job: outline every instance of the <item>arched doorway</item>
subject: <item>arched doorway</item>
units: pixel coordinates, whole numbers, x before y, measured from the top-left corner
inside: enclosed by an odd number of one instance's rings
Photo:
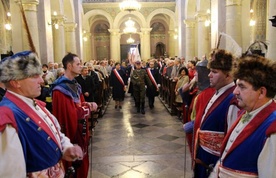
[[[164,43],[160,42],[156,44],[155,51],[155,56],[153,57],[158,58],[161,56],[164,56],[166,51],[166,48]]]

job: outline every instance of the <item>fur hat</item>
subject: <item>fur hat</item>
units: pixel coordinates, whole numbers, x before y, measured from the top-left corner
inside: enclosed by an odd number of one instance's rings
[[[211,52],[211,58],[208,64],[208,67],[214,69],[218,69],[227,72],[231,72],[233,67],[234,58],[232,54],[223,49],[216,49]]]
[[[30,51],[25,51],[17,53],[15,55],[5,58],[0,62],[0,82],[6,83],[12,80],[20,80],[28,78],[33,76],[42,74],[42,68],[40,62],[37,57],[37,56],[34,52]]]

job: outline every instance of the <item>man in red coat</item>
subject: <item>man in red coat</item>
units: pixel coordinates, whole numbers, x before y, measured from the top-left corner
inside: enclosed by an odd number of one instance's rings
[[[72,164],[77,172],[75,177],[80,178],[86,178],[88,174],[89,164],[88,148],[89,140],[88,117],[90,117],[90,112],[97,110],[97,104],[93,102],[85,102],[83,95],[81,91],[81,87],[74,78],[80,74],[82,68],[81,63],[79,57],[75,54],[69,53],[63,58],[62,62],[65,70],[65,74],[54,82],[52,88],[52,97],[53,113],[59,121],[62,130],[68,138],[69,137],[72,143],[77,144],[81,147],[84,153],[83,160],[80,162],[75,162]],[[70,163],[65,161],[65,169],[72,165]]]

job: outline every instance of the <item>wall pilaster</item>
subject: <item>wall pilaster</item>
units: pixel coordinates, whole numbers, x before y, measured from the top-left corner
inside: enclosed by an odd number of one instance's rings
[[[54,56],[55,62],[61,62],[66,53],[65,48],[65,34],[64,23],[65,17],[62,15],[58,15],[56,16],[52,16],[52,23],[55,22],[56,23],[60,26],[58,27],[60,28],[56,29],[53,24],[52,25],[53,33],[54,52]]]
[[[185,58],[188,60],[193,58],[195,55],[195,27],[196,21],[192,19],[187,19],[183,21],[186,25],[186,45],[185,43],[186,53]]]
[[[66,52],[69,52],[76,53],[76,43],[75,30],[77,26],[77,24],[73,22],[67,22],[69,23],[64,23],[65,33],[65,37],[66,41],[65,39],[66,45],[65,43],[66,49],[65,47]]]
[[[83,48],[84,53],[83,60],[85,62],[92,60],[91,55],[92,57],[91,48],[92,50],[91,41],[91,33],[90,33],[86,31],[83,35],[83,46],[84,50]]]
[[[198,38],[198,50],[197,55],[200,59],[201,57],[202,56],[208,54],[210,51],[210,26],[205,26],[205,21],[207,20],[208,16],[209,15],[205,12],[198,12],[196,15],[197,19],[198,33],[197,32]]]
[[[150,30],[151,32],[152,28],[141,28],[141,32],[140,36],[141,40],[141,60],[145,60],[150,59],[151,55],[149,54],[151,54],[150,47]]]
[[[226,34],[228,34],[230,36],[241,46],[242,42],[241,20],[241,0],[227,0],[226,3]],[[226,40],[226,50],[230,50],[232,47],[232,42],[229,41],[231,40]]]
[[[38,56],[40,56],[40,52],[39,37],[37,18],[37,7],[39,3],[39,0],[22,0],[22,4],[23,8],[26,18],[29,30],[30,30],[32,41],[36,49]],[[27,38],[27,34],[26,29],[23,36],[23,46],[24,50],[30,50],[29,45],[28,39]]]
[[[110,29],[108,30],[110,33],[110,50],[111,56],[110,54],[111,59],[116,60],[114,61],[120,62],[120,38],[121,34],[120,33],[120,29]]]

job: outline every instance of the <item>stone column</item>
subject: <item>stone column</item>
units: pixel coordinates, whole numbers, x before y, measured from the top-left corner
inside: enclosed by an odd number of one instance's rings
[[[87,32],[83,34],[83,46],[84,50],[83,48],[84,55],[83,60],[84,62],[92,60],[91,49],[92,51],[91,44],[91,33]]]
[[[151,43],[150,42],[150,30],[151,32],[152,28],[141,28],[141,35],[140,33],[141,41],[141,60],[146,60],[150,58],[151,57],[150,53],[151,55],[150,47]]]
[[[201,58],[201,56],[202,56],[209,53],[210,49],[210,26],[205,26],[205,21],[207,20],[208,16],[209,15],[205,12],[199,12],[196,14],[198,25],[198,50],[197,57]]]
[[[66,45],[65,43],[66,48],[65,48],[67,53],[68,52],[76,53],[76,43],[75,30],[77,26],[77,24],[73,22],[69,22],[64,24],[65,29],[65,33],[66,39],[65,37],[66,41],[65,39]]]
[[[239,45],[240,46],[242,46],[241,25],[241,0],[226,0],[226,34],[227,34],[233,38]],[[232,45],[233,43],[228,40],[227,38],[226,43],[226,50],[230,50],[231,52]]]
[[[39,3],[39,0],[22,0],[23,9],[26,17],[28,27],[31,35],[32,41],[36,49],[35,49],[38,55],[39,56],[40,56],[40,52],[39,37],[37,15],[37,7]],[[26,29],[23,36],[23,46],[24,50],[30,50],[29,46],[30,46],[27,38],[27,34]]]
[[[108,30],[110,33],[110,58],[116,61],[120,61],[120,39],[121,35],[120,33],[120,29],[110,29]]]
[[[170,30],[168,31],[169,37],[169,49],[167,49],[167,54],[172,57],[175,56],[179,55],[177,54],[179,53],[175,53],[175,45],[177,42],[175,38],[176,34],[177,35],[174,30]]]
[[[52,16],[52,21],[53,37],[54,55],[54,61],[57,62],[61,62],[66,53],[65,48],[65,40],[64,23],[65,17],[62,15],[58,15],[56,16]],[[57,23],[59,25],[58,29],[55,28],[53,22]]]
[[[186,49],[186,53],[185,58],[188,60],[193,59],[193,58],[195,55],[195,25],[196,21],[192,19],[187,19],[183,21],[186,25],[186,43],[185,45]]]
[[[268,49],[266,57],[272,60],[276,61],[276,51],[275,53],[276,45],[276,40],[275,36],[276,32],[276,27],[274,27],[272,26],[272,22],[269,21],[267,27],[268,27],[267,34]],[[268,19],[273,19],[273,15],[274,17],[276,14],[276,8],[275,10],[276,2],[274,1],[268,1],[269,3],[267,7],[268,7]]]

